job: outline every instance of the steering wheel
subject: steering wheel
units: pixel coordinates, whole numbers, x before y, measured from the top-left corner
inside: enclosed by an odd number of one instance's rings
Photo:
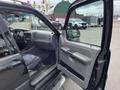
[[[24,35],[24,31],[19,29],[14,29],[13,31],[12,29],[13,36],[16,41],[17,44],[20,49],[24,49],[22,48],[26,47],[27,43]]]

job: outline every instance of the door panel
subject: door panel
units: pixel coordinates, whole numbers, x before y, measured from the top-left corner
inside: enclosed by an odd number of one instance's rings
[[[21,61],[21,56],[20,54],[16,54],[14,55],[8,56],[0,59],[0,90],[12,90],[16,88],[23,83],[28,80],[28,75],[26,74],[24,74],[25,69],[24,65]]]
[[[65,36],[65,32],[64,30],[63,33],[64,35],[60,35],[62,36],[61,40],[62,42],[60,46],[61,47],[60,54],[60,65],[58,66],[65,74],[67,71],[67,75],[72,76],[70,77],[74,78],[73,80],[77,81],[78,83],[82,88],[86,88],[90,79],[94,64],[95,64],[95,61],[100,51],[100,48],[98,47],[93,46],[84,44],[81,44],[69,41],[63,36]],[[80,80],[79,83],[78,80],[79,80]],[[68,68],[65,68],[66,67]],[[75,74],[72,74],[73,73]]]
[[[102,90],[104,90],[105,83],[107,72],[107,70],[104,71],[105,68],[109,66],[109,62],[108,64],[110,57],[110,54],[108,58],[108,55],[107,55],[110,50],[109,48],[110,44],[112,27],[112,6],[113,2],[110,0],[87,0],[83,1],[79,0],[80,1],[76,1],[72,4],[71,5],[68,10],[68,14],[67,14],[65,23],[64,28],[59,39],[59,57],[58,63],[57,65],[59,70],[60,70],[66,75],[73,80],[84,89],[89,90],[98,90],[98,88]],[[100,84],[100,82],[103,86],[104,87],[99,86]],[[103,77],[104,79],[102,83],[101,81],[102,79]],[[104,72],[104,76],[103,74]]]

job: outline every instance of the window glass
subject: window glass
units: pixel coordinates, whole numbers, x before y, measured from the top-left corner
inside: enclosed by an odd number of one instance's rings
[[[9,13],[8,15],[8,12],[5,16],[4,14],[4,18],[6,19],[6,23],[7,22],[9,27],[14,29],[18,29],[31,30],[50,30],[47,25],[44,24],[43,21],[42,22],[39,18],[32,14],[21,12],[18,12],[14,13]]]
[[[0,35],[0,58],[10,55],[10,53],[7,45],[2,35]]]
[[[33,42],[34,44],[33,38],[39,38],[42,39],[42,38],[43,37],[38,35],[41,34],[47,33],[46,34],[46,35],[52,33],[50,34],[54,34],[52,30],[47,26],[49,25],[46,25],[43,21],[39,19],[40,18],[31,13],[23,12],[22,11],[20,12],[16,11],[12,12],[4,11],[4,13],[1,13],[1,15],[9,28],[10,32],[15,40],[15,41],[17,45],[20,50],[20,51],[24,51],[29,49],[32,48],[33,44],[34,46]],[[9,34],[7,35],[6,33],[6,38],[10,41],[11,38]],[[15,50],[16,47],[13,46],[16,46],[11,44]],[[40,33],[38,34],[36,33]],[[10,43],[12,43],[11,41]],[[33,36],[34,34],[34,37]]]
[[[103,1],[99,1],[89,4],[86,5],[78,8],[74,11],[72,13],[69,20],[67,32],[67,39],[70,41],[78,42],[80,43],[84,43],[88,44],[93,45],[101,46],[102,33],[103,29],[103,23],[104,17],[103,19],[104,12]]]
[[[10,55],[12,55],[18,53],[18,51],[16,45],[15,46],[11,37],[8,33],[5,33],[5,37],[4,38],[2,34],[0,34],[0,58],[3,57]]]

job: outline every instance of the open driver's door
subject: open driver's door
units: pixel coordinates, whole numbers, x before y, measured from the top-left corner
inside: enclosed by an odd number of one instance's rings
[[[113,0],[77,0],[69,7],[65,22],[64,29],[61,34],[59,41],[59,58],[57,66],[59,70],[60,70],[66,75],[73,80],[84,89],[89,90],[104,90],[107,77],[107,73],[110,59],[110,44],[112,31],[112,27],[113,7]]]

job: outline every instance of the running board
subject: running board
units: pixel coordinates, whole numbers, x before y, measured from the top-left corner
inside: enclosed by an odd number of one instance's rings
[[[64,84],[66,79],[65,80],[65,76],[61,76],[61,78],[58,82],[53,88],[52,90],[60,90],[60,89],[63,85]]]
[[[30,84],[32,85],[30,86],[35,86],[43,79],[49,74],[57,67],[55,66],[51,66],[49,69],[45,70],[40,73],[38,73],[38,76],[37,74],[35,78],[31,80]]]

